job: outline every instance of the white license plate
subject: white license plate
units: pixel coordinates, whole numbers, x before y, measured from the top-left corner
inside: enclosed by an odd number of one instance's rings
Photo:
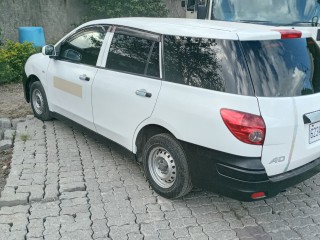
[[[309,127],[309,142],[310,144],[320,140],[320,122],[315,122],[317,123],[310,124]]]

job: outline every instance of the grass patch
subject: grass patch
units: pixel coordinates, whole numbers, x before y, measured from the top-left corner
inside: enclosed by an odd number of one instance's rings
[[[27,134],[22,134],[21,133],[20,138],[23,142],[25,142],[30,139],[30,136]]]

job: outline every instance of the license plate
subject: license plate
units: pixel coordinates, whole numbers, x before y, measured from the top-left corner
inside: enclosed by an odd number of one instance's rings
[[[315,122],[317,123],[310,124],[309,127],[309,144],[313,143],[320,140],[320,122]]]

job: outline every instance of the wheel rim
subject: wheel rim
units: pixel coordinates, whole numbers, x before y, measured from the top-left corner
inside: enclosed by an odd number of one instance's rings
[[[176,167],[174,159],[173,159],[171,154],[165,149],[160,147],[155,147],[157,148],[152,149],[149,155],[148,159],[148,163],[149,171],[153,180],[154,180],[156,184],[163,188],[169,188],[175,183],[176,179]]]
[[[44,102],[42,94],[38,89],[35,89],[32,94],[32,101],[35,112],[39,115],[41,115],[43,113],[44,109]]]

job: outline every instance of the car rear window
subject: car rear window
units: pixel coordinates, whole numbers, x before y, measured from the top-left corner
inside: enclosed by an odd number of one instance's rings
[[[221,40],[200,38],[173,36],[164,36],[164,58],[165,80],[171,82],[201,88],[230,93],[244,95],[253,96],[254,94],[250,77],[243,54],[241,50],[240,42],[231,40]]]
[[[307,39],[303,38],[301,39],[286,39],[278,40],[256,41],[245,41],[241,42],[245,54],[252,79],[256,96],[272,97],[291,97],[318,93],[320,90],[320,51],[318,46],[314,40],[310,38]]]

